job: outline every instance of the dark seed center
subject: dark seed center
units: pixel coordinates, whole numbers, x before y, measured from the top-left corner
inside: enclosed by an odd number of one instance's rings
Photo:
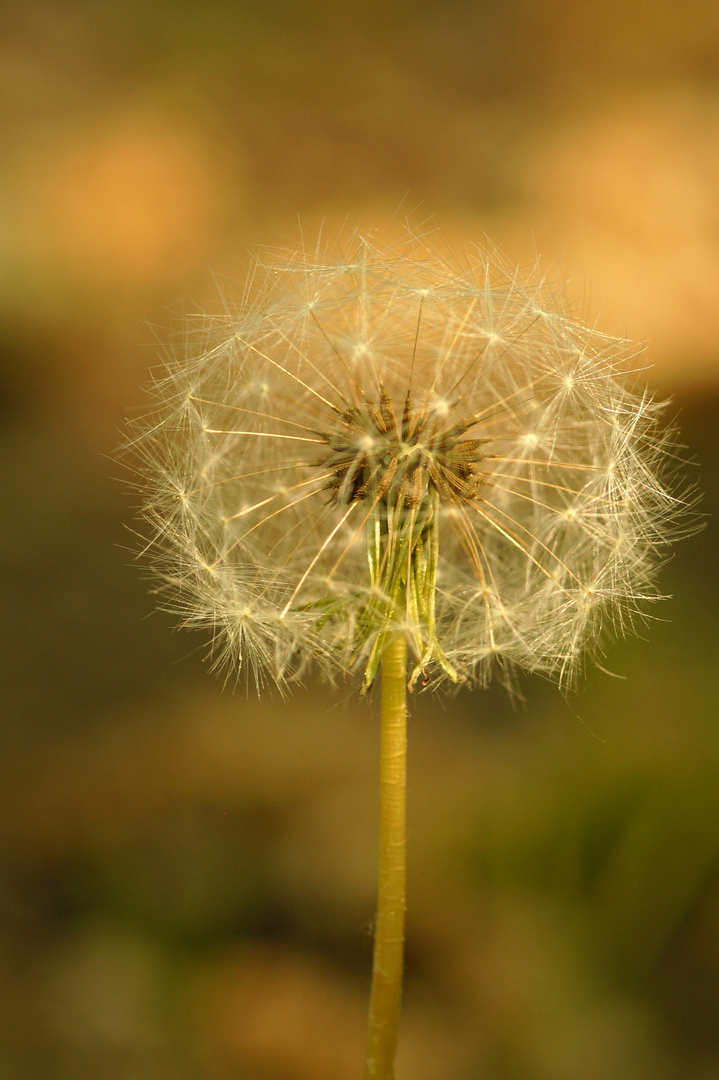
[[[484,480],[479,464],[484,458],[480,441],[461,438],[472,424],[457,422],[444,426],[424,410],[413,410],[409,393],[405,402],[401,423],[397,423],[391,399],[382,391],[378,403],[365,398],[360,407],[352,406],[342,413],[335,432],[318,432],[331,450],[318,464],[330,471],[331,477],[328,486],[335,501],[346,504],[370,498],[375,501],[403,499],[409,507],[418,505],[435,489],[442,501],[449,503],[467,502],[475,499]]]

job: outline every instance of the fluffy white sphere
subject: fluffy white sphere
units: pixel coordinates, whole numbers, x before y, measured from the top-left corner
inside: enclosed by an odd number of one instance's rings
[[[282,682],[315,661],[328,673],[364,673],[365,687],[372,681],[387,632],[405,632],[414,661],[412,679],[487,682],[494,672],[506,678],[513,667],[546,673],[568,682],[607,624],[624,630],[657,594],[653,584],[658,552],[674,533],[687,504],[666,487],[670,438],[658,425],[659,406],[629,384],[635,349],[624,340],[609,338],[573,318],[562,290],[552,288],[537,273],[508,270],[495,256],[474,248],[460,258],[431,247],[427,238],[410,232],[404,243],[386,248],[371,235],[354,232],[343,246],[258,255],[240,308],[206,326],[198,353],[174,359],[157,383],[158,411],[141,425],[134,444],[142,454],[146,513],[154,531],[148,548],[163,578],[166,603],[189,625],[209,625],[218,657],[234,669],[247,664],[257,678]]]

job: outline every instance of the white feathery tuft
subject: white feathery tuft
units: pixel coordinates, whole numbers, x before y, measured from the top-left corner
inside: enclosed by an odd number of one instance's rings
[[[631,631],[657,595],[654,575],[667,542],[681,533],[692,499],[672,492],[675,458],[672,432],[660,427],[661,404],[632,386],[637,349],[625,340],[608,337],[572,318],[564,291],[550,286],[535,269],[525,274],[508,269],[497,256],[474,247],[460,259],[411,230],[399,245],[383,246],[373,235],[356,231],[336,248],[259,253],[240,309],[206,324],[197,352],[172,359],[156,384],[157,410],[133,432],[151,537],[146,549],[160,574],[164,606],[180,614],[183,625],[210,627],[216,656],[231,668],[282,684],[315,663],[328,675],[360,673],[366,690],[374,679],[387,633],[404,632],[414,661],[410,683],[446,680],[486,684],[494,673],[510,682],[513,669],[545,673],[569,685],[586,655],[599,647],[605,630]]]

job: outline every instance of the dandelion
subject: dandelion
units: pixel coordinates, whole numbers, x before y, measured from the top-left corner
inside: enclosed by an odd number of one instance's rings
[[[152,537],[148,549],[159,570],[164,603],[189,626],[209,626],[218,663],[283,685],[314,665],[331,678],[355,676],[366,693],[382,668],[380,878],[367,1077],[391,1078],[400,998],[404,907],[404,803],[405,687],[441,683],[485,685],[495,676],[511,685],[515,671],[541,672],[568,686],[609,629],[631,630],[658,596],[653,580],[661,552],[680,527],[686,500],[671,491],[672,436],[660,427],[661,405],[632,387],[636,348],[575,320],[564,293],[533,271],[523,275],[479,248],[456,257],[409,230],[405,241],[389,248],[360,231],[333,249],[259,254],[240,307],[205,325],[195,354],[171,361],[156,385],[158,410],[137,435]]]

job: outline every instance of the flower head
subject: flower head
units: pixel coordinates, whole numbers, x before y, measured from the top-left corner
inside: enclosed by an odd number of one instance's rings
[[[477,248],[461,259],[441,253],[411,231],[404,243],[387,249],[366,233],[354,232],[344,247],[258,255],[241,307],[206,326],[199,350],[171,362],[156,386],[159,410],[138,434],[152,538],[148,549],[158,563],[167,604],[189,625],[208,625],[222,660],[281,682],[314,661],[328,672],[362,672],[365,689],[374,679],[387,633],[405,633],[414,661],[410,679],[487,682],[493,671],[506,675],[514,666],[569,680],[606,625],[626,629],[656,594],[653,582],[658,557],[685,505],[666,486],[669,438],[657,423],[661,406],[628,385],[634,349],[573,319],[563,290],[555,290],[534,271],[524,277]]]

